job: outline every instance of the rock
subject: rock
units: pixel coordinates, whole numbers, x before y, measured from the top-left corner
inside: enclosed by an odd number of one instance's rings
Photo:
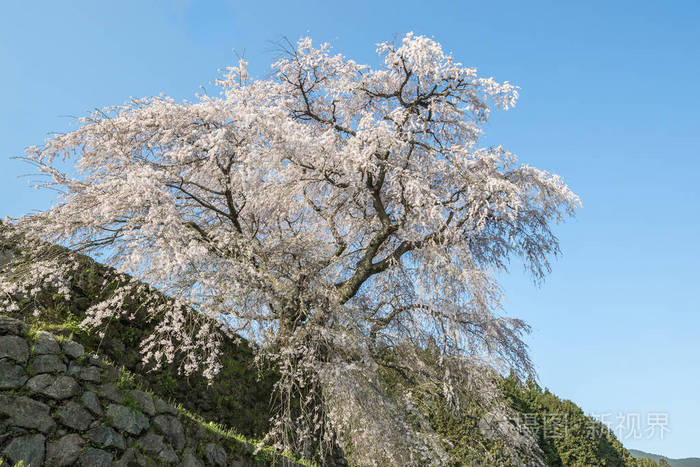
[[[99,417],[102,417],[103,413],[102,407],[99,400],[97,396],[94,392],[90,391],[84,391],[81,397],[82,404],[94,414]]]
[[[159,415],[155,417],[152,420],[155,430],[165,435],[169,442],[174,446],[177,451],[181,451],[184,447],[185,443],[185,437],[183,428],[180,422],[175,417],[168,415]]]
[[[9,424],[13,426],[39,430],[44,433],[52,432],[55,427],[55,423],[49,412],[51,408],[47,405],[24,396],[18,397],[7,396],[0,394],[0,413],[10,418]]]
[[[76,359],[80,357],[84,354],[84,348],[81,344],[69,339],[65,339],[61,344],[62,349],[64,354],[68,356],[73,359]]]
[[[113,457],[109,452],[99,449],[89,447],[84,451],[80,457],[80,461],[83,466],[88,467],[112,467]]]
[[[38,434],[25,436],[14,438],[5,448],[2,453],[10,460],[10,465],[14,465],[22,460],[25,467],[38,467],[43,465],[45,450],[45,439],[44,435]]]
[[[11,435],[8,433],[1,433],[0,431],[0,446],[4,445],[6,440],[7,440],[11,438]],[[2,459],[2,457],[0,454],[0,459]],[[1,463],[0,465],[2,465]]]
[[[37,393],[42,391],[48,387],[56,381],[56,377],[48,374],[42,374],[33,377],[28,381],[26,385],[26,389],[31,393]]]
[[[163,441],[163,436],[158,435],[152,432],[149,432],[141,437],[139,440],[139,447],[144,451],[149,454],[157,454],[164,449],[166,445]]]
[[[204,450],[205,456],[207,460],[210,465],[215,465],[225,467],[227,466],[227,456],[226,452],[223,447],[218,444],[214,443],[206,443]]]
[[[0,335],[11,334],[18,336],[25,336],[29,329],[28,325],[21,321],[16,319],[4,316],[0,316]]]
[[[179,459],[174,451],[171,446],[166,446],[163,450],[158,453],[158,459],[171,464],[179,464]]]
[[[182,461],[182,466],[185,467],[205,467],[205,466],[202,460],[195,456],[191,449],[188,448],[184,451]]]
[[[81,372],[84,368],[84,367],[74,361],[70,361],[68,366],[67,373],[67,375],[74,377],[79,377]]]
[[[122,403],[124,396],[123,392],[118,389],[114,383],[108,383],[102,385],[97,388],[98,394],[101,398],[107,399],[113,402]]]
[[[99,426],[90,429],[86,434],[88,439],[105,447],[115,447],[122,451],[126,449],[126,442],[123,436],[113,429],[114,428],[103,426]]]
[[[12,335],[10,336],[0,336],[0,358],[8,358],[22,364],[27,362],[29,353],[29,348],[25,339]]]
[[[134,435],[138,435],[149,427],[149,422],[147,417],[139,411],[131,408],[116,404],[109,404],[106,414],[110,424],[111,425],[121,431],[125,431]]]
[[[33,377],[25,384],[30,393],[39,393],[58,400],[66,399],[74,396],[80,394],[80,387],[73,377],[63,375],[59,376],[55,376],[47,374],[42,374]]]
[[[24,367],[19,365],[8,359],[0,359],[0,389],[4,390],[13,389],[17,389],[24,385],[28,378]]]
[[[73,377],[65,376],[58,376],[55,382],[45,389],[43,393],[52,398],[60,400],[72,397],[78,395],[80,392],[80,387]]]
[[[139,408],[145,413],[151,416],[155,415],[156,412],[152,396],[145,392],[138,390],[130,390],[129,394]]]
[[[156,412],[160,414],[165,413],[174,415],[178,415],[178,411],[176,408],[159,398],[154,398],[154,405]]]
[[[81,405],[73,401],[69,401],[58,410],[58,417],[61,423],[69,427],[79,431],[85,431],[93,420],[93,418],[89,412]]]
[[[68,369],[61,359],[59,355],[47,354],[35,357],[31,360],[29,368],[30,373],[34,375],[46,373],[65,373]]]
[[[145,458],[140,452],[133,448],[128,448],[125,452],[123,456],[113,465],[116,467],[133,467],[137,466],[142,467],[147,467],[148,464]]]
[[[78,434],[69,434],[47,445],[47,457],[46,461],[48,465],[63,466],[73,465],[78,458],[85,442]]]
[[[152,432],[151,432],[139,438],[139,445],[143,451],[151,455],[157,455],[157,458],[168,463],[179,463],[179,459],[173,449],[163,441],[163,437]]]
[[[90,366],[81,370],[79,377],[83,380],[97,383],[101,382],[101,372],[99,368],[94,366]]]
[[[104,363],[100,356],[96,354],[90,354],[87,356],[87,360],[90,365],[101,367],[104,367]]]
[[[54,335],[45,331],[39,331],[36,339],[33,346],[33,353],[38,354],[60,354],[60,349],[59,342]]]

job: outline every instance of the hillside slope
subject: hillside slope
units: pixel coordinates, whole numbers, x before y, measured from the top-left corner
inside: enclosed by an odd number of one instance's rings
[[[113,319],[100,333],[83,329],[79,325],[89,306],[109,296],[112,282],[117,280],[113,270],[84,256],[79,256],[82,266],[72,283],[70,300],[52,290],[43,290],[29,298],[17,297],[19,311],[0,310],[0,377],[0,398],[0,407],[17,406],[19,400],[36,405],[55,419],[44,432],[27,426],[21,415],[0,410],[0,456],[6,463],[20,460],[17,453],[37,453],[38,448],[26,452],[26,446],[41,445],[47,465],[71,465],[48,457],[57,442],[70,435],[78,435],[63,442],[75,441],[85,449],[103,449],[102,459],[112,459],[116,465],[204,465],[198,463],[184,464],[185,459],[206,460],[206,465],[218,465],[205,456],[207,445],[228,459],[220,465],[262,466],[267,465],[297,465],[294,461],[265,447],[255,454],[254,445],[268,427],[270,394],[275,374],[255,367],[250,346],[244,341],[225,340],[221,374],[210,384],[200,376],[181,377],[174,366],[153,371],[142,364],[137,343],[157,325],[156,320],[142,314],[137,303],[133,303],[132,319]],[[164,434],[150,418],[161,415],[175,416],[183,429],[188,443],[169,446],[175,453],[145,452],[141,446]],[[91,398],[105,414],[111,404],[129,408],[137,419],[149,418],[148,427],[135,433],[126,431],[109,416],[100,417],[86,406],[83,397]],[[84,415],[86,408],[91,416],[90,427],[66,425],[59,416],[66,406]],[[149,413],[134,405],[133,390],[142,397],[161,401],[170,408],[167,413]],[[92,440],[87,434],[95,427],[115,429],[122,441],[114,446]],[[0,247],[0,272],[6,278],[14,272],[4,267],[11,259],[22,258],[22,252],[7,245]],[[50,386],[58,380],[72,387],[67,395],[57,398],[47,394],[37,384],[43,382]],[[35,342],[39,335],[57,344],[47,355]],[[82,356],[74,358],[63,349],[63,342],[81,349]],[[78,457],[76,465],[103,465],[93,458],[82,460]],[[55,247],[60,254],[70,254],[63,248]],[[11,349],[13,344],[20,347],[19,354]],[[45,360],[52,360],[52,365],[43,365]],[[26,434],[37,435],[28,440]]]
[[[24,426],[13,413],[0,414],[0,455],[11,461],[17,460],[17,438],[38,445],[42,435],[46,456],[56,450],[56,443],[68,436],[81,445],[78,462],[86,449],[105,451],[115,461],[133,457],[156,464],[184,463],[186,454],[194,466],[205,459],[208,465],[216,465],[206,451],[225,452],[229,465],[290,465],[292,461],[266,448],[254,455],[251,442],[262,437],[268,426],[271,393],[276,373],[270,369],[260,371],[254,364],[251,343],[227,341],[222,371],[210,386],[201,376],[180,377],[174,367],[152,371],[141,364],[137,343],[157,324],[153,317],[143,315],[137,303],[133,303],[132,319],[112,319],[101,335],[78,327],[89,305],[110,295],[110,283],[117,279],[111,269],[83,256],[80,273],[74,277],[70,301],[52,290],[44,290],[30,298],[18,298],[20,311],[10,313],[0,310],[5,327],[0,334],[26,340],[27,349],[33,349],[26,359],[0,353],[0,364],[13,368],[14,382],[0,383],[1,397],[12,398],[13,404],[23,397],[45,405],[54,417],[53,428],[45,432]],[[509,404],[531,429],[549,466],[653,466],[656,461],[634,458],[602,424],[588,417],[572,402],[562,400],[532,382],[524,383],[511,375],[500,382]],[[481,424],[484,415],[478,406],[458,418],[448,411],[440,395],[416,392],[416,398],[434,429],[450,442],[449,451],[458,461],[452,465],[509,465],[498,441],[490,438]],[[85,404],[86,393],[93,393],[104,413],[116,404],[148,418],[148,426],[136,434],[128,432],[114,417],[101,418]],[[143,451],[145,444],[159,436],[168,441],[168,434],[152,419],[162,415],[176,417],[186,437],[184,444],[180,436],[168,445],[175,457],[166,449]],[[88,433],[97,426],[116,429],[125,442],[114,446],[92,440]],[[44,390],[60,379],[72,378],[80,387],[63,399],[54,398]],[[92,421],[83,429],[77,429],[61,419],[61,414],[69,410],[89,414]],[[171,413],[151,413],[140,405],[143,398],[168,402],[177,409]],[[60,344],[58,352],[44,354],[37,350],[37,338],[53,340]],[[21,257],[22,253],[7,245],[0,252],[0,273],[7,259]],[[86,357],[72,357],[64,348],[69,341],[83,347]],[[400,375],[387,372],[386,384],[411,386],[411,381],[403,381]],[[84,371],[93,374],[94,381],[80,378]],[[52,360],[53,366],[42,367],[44,360]],[[10,373],[5,371],[0,379],[5,380]],[[48,382],[39,389],[38,381]],[[22,328],[13,333],[7,329]],[[112,385],[120,392],[114,395]]]
[[[673,467],[700,467],[700,458],[695,457],[691,458],[674,459],[663,456],[642,451],[633,449],[629,449],[629,452],[634,456],[638,458],[642,458],[651,459],[657,462],[661,461],[662,459],[666,462],[668,466]]]
[[[94,354],[87,353],[79,342],[30,327],[21,321],[0,315],[0,452],[0,456],[11,465],[22,462],[25,467],[42,465],[123,466],[180,465],[194,467],[208,465],[222,466],[300,465],[267,449],[257,453],[245,438],[216,424],[207,423],[195,414],[190,413],[137,386],[132,375]]]

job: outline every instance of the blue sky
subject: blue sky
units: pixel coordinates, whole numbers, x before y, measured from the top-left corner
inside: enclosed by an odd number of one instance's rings
[[[237,54],[245,53],[254,76],[264,77],[274,56],[271,43],[285,36],[293,40],[303,35],[333,43],[335,50],[364,63],[375,64],[374,44],[412,31],[434,37],[460,61],[502,81],[507,80],[521,86],[521,99],[514,110],[495,114],[487,129],[486,142],[504,145],[526,163],[561,174],[585,205],[576,218],[557,228],[563,252],[544,285],[538,288],[514,265],[512,273],[502,276],[507,313],[527,320],[534,329],[528,340],[543,386],[617,425],[617,414],[640,414],[642,437],[635,440],[625,428],[620,439],[627,446],[675,457],[696,456],[700,411],[700,307],[698,303],[700,251],[700,110],[700,2],[556,2],[368,2],[347,2],[186,2],[77,2],[5,2],[0,11],[0,218],[48,208],[51,194],[34,191],[20,175],[32,172],[29,167],[8,157],[21,154],[25,146],[41,143],[49,132],[70,130],[73,120],[95,108],[121,103],[130,97],[164,93],[178,99],[193,99],[201,84],[209,90],[220,69],[237,61]],[[668,433],[648,439],[644,431],[649,413],[668,413]]]

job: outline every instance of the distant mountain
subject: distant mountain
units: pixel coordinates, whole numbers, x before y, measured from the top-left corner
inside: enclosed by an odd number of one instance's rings
[[[692,457],[694,458],[673,459],[655,454],[649,453],[643,451],[632,449],[627,450],[634,456],[640,458],[646,458],[651,459],[658,462],[661,458],[667,461],[670,467],[700,467],[700,458]]]

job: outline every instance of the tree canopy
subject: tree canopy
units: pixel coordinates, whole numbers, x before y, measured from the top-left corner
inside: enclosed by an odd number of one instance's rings
[[[538,281],[549,271],[549,258],[560,250],[551,226],[576,209],[580,202],[558,176],[518,163],[515,156],[501,146],[481,147],[480,138],[492,108],[512,108],[518,95],[516,86],[477,76],[476,70],[458,63],[433,40],[408,33],[398,44],[382,43],[376,48],[383,64],[376,68],[359,64],[304,37],[274,64],[270,79],[251,79],[243,59],[218,82],[222,94],[179,104],[167,97],[139,98],[80,119],[77,130],[52,136],[40,147],[29,147],[25,158],[49,177],[43,186],[60,190],[58,202],[49,210],[15,221],[13,232],[21,231],[25,249],[36,256],[24,275],[0,281],[6,306],[46,284],[68,296],[68,283],[78,263],[45,253],[44,240],[100,257],[124,274],[108,298],[91,307],[83,325],[97,327],[128,309],[122,305],[139,297],[145,310],[161,322],[141,344],[145,360],[178,365],[185,374],[199,370],[210,377],[218,372],[221,335],[238,333],[256,343],[260,358],[274,363],[281,375],[277,387],[277,410],[269,440],[312,456],[337,443],[360,463],[407,464],[445,463],[444,442],[414,408],[411,393],[389,394],[379,382],[378,371],[387,367],[443,395],[450,410],[459,411],[467,397],[493,412],[508,411],[492,375],[507,368],[528,376],[533,370],[522,336],[529,329],[523,321],[500,314],[501,291],[493,276],[517,256]],[[512,448],[511,455],[542,459],[533,437],[511,426],[499,424],[497,432]]]

